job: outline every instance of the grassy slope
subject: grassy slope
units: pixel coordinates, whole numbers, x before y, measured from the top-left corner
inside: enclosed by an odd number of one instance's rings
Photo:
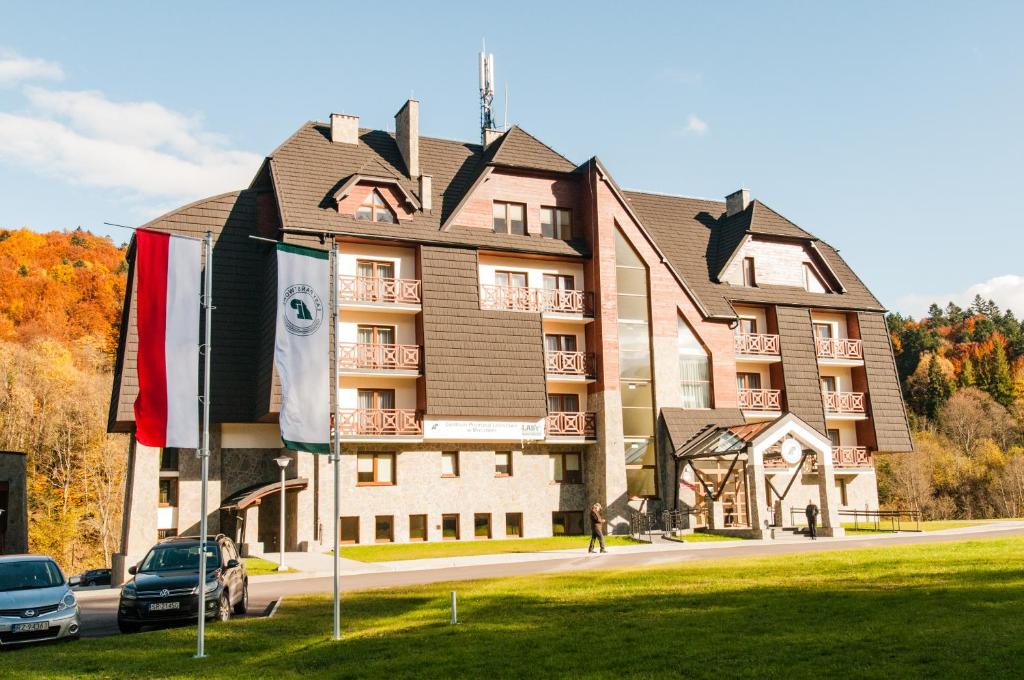
[[[469,540],[445,542],[415,543],[402,543],[375,545],[361,545],[341,548],[341,554],[343,558],[367,562],[393,561],[473,555],[534,552],[588,547],[590,540],[589,536],[560,536],[540,538],[489,540]],[[632,545],[638,542],[626,536],[608,536],[606,540],[607,545]]]
[[[817,678],[1018,677],[1024,646],[1024,572],[1024,537],[962,543],[725,560],[682,566],[513,578],[459,584],[461,626],[447,626],[449,584],[347,594],[343,601],[344,642],[329,642],[331,602],[320,595],[288,599],[275,619],[255,619],[208,627],[207,660],[193,661],[194,631],[183,628],[7,652],[3,655],[0,674],[22,678],[103,677],[344,677],[543,677],[548,676]]]

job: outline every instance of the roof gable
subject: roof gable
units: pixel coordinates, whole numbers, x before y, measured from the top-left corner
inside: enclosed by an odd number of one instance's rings
[[[523,130],[518,126],[513,126],[494,144],[495,148],[488,155],[488,163],[493,165],[556,172],[574,172],[576,165],[533,136]]]

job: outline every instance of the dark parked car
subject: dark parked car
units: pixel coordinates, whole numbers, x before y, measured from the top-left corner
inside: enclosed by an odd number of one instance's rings
[[[72,585],[84,587],[99,585],[111,585],[111,570],[107,568],[97,569],[87,570],[77,577],[71,579]],[[77,578],[77,583],[75,582],[75,578]]]
[[[52,558],[35,555],[0,555],[0,647],[49,640],[70,638],[75,640],[80,634],[80,613],[77,601],[57,564]]]
[[[132,577],[122,588],[117,617],[119,629],[123,632],[136,632],[143,626],[197,619],[200,546],[199,536],[167,538],[153,547],[139,564],[128,569]],[[205,618],[226,621],[234,614],[244,614],[248,606],[248,579],[246,570],[231,539],[222,534],[206,540]]]

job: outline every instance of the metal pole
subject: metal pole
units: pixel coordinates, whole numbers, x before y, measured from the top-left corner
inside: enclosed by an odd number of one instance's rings
[[[334,436],[332,461],[333,465],[334,499],[333,523],[334,527],[333,579],[333,632],[332,639],[336,641],[341,639],[340,624],[340,455],[341,451],[340,438],[340,408],[338,396],[339,380],[338,340],[339,325],[338,294],[338,245],[335,239],[332,245],[332,291],[331,295],[334,333],[334,341],[332,349],[333,363],[331,395],[334,401]]]
[[[279,543],[280,554],[278,571],[285,571],[285,562],[284,560],[285,546],[286,496],[286,468],[281,465],[281,481],[280,504],[280,520]]]
[[[456,591],[451,591],[451,616],[450,625],[458,625],[457,608],[457,598]]]
[[[205,276],[203,302],[205,313],[204,345],[203,424],[202,447],[200,452],[201,464],[200,535],[199,573],[197,590],[198,600],[198,629],[196,658],[205,658],[205,621],[206,545],[208,528],[207,521],[207,494],[210,448],[210,386],[212,308],[212,244],[213,236],[211,231],[207,231],[205,242]]]

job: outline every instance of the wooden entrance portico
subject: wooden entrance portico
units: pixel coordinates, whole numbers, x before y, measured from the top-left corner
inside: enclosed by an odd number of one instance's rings
[[[676,498],[677,509],[690,512],[690,527],[697,525],[700,515],[709,531],[744,534],[754,538],[770,537],[770,526],[782,526],[781,512],[773,512],[773,507],[787,495],[797,477],[802,474],[807,460],[813,457],[817,463],[817,487],[822,536],[842,536],[843,532],[838,515],[839,500],[835,482],[830,440],[793,414],[788,413],[772,421],[728,426],[707,426],[674,451],[678,484],[689,475],[696,484],[697,502],[687,507]],[[724,475],[707,473],[723,469],[727,470]],[[788,461],[779,450],[785,445]],[[742,504],[736,497],[742,493]],[[766,469],[766,459],[772,464]],[[732,489],[732,499],[726,495]],[[745,505],[745,513],[738,512]]]

